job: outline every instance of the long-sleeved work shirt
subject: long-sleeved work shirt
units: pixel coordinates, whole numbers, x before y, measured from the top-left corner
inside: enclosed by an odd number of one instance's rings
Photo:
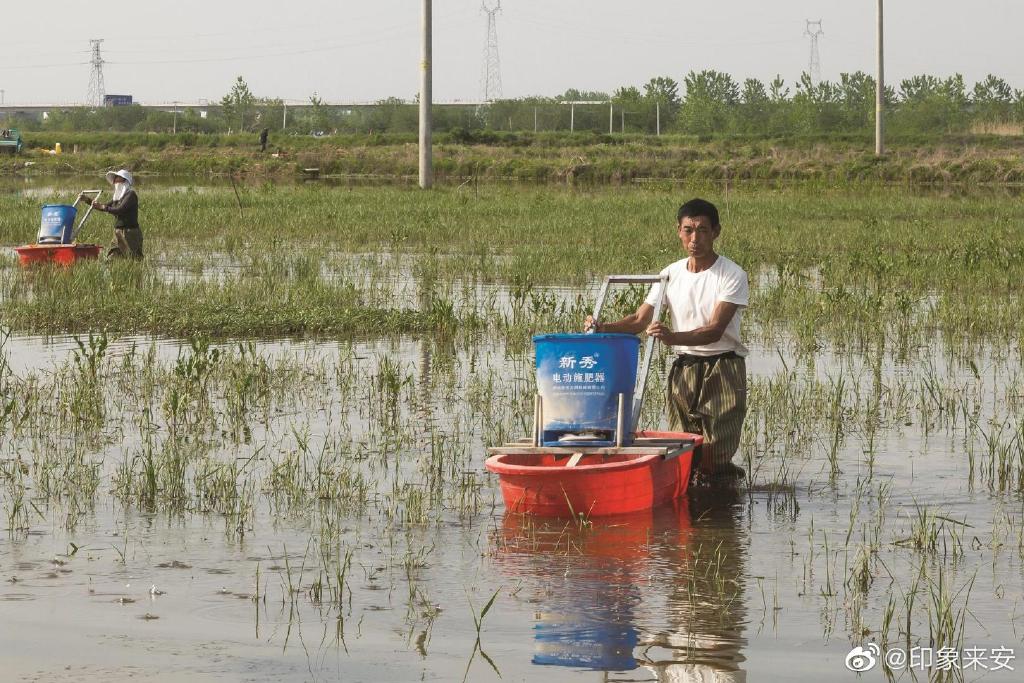
[[[129,190],[122,198],[105,205],[104,211],[111,214],[115,217],[115,229],[139,229],[138,214],[138,196],[134,190]]]

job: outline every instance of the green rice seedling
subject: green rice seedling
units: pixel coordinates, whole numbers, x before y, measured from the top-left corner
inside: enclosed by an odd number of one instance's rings
[[[173,370],[171,392],[163,407],[172,432],[176,432],[180,429],[192,429],[209,420],[211,416],[209,385],[211,377],[222,356],[222,351],[216,347],[211,347],[209,340],[201,336],[189,340],[189,354],[179,354]]]
[[[889,637],[890,631],[892,627],[896,609],[896,603],[893,595],[890,592],[887,596],[887,600],[883,615],[882,622],[879,632],[880,640],[883,647],[890,642]]]
[[[109,341],[105,333],[94,335],[91,331],[87,343],[76,336],[74,340],[77,346],[72,357],[74,371],[70,379],[71,384],[68,388],[67,408],[74,421],[94,428],[103,422],[105,403],[100,375]]]
[[[122,532],[120,534],[122,542],[120,547],[116,544],[112,544],[112,547],[117,554],[119,560],[122,565],[127,565],[130,545],[130,540],[129,527],[126,521]],[[115,537],[119,534],[115,533]]]
[[[471,518],[480,512],[484,504],[484,496],[487,489],[486,484],[476,471],[463,471],[459,477],[458,484],[452,505],[460,516]]]
[[[874,579],[873,571],[871,567],[872,553],[871,549],[866,546],[862,545],[857,549],[853,567],[850,570],[845,586],[862,599],[866,599],[867,594]]]
[[[385,414],[389,415],[393,419],[397,419],[398,413],[400,393],[405,388],[413,384],[411,375],[403,374],[402,369],[398,362],[388,355],[383,355],[378,358],[378,368],[372,386],[377,392]]]
[[[67,448],[46,447],[34,454],[31,470],[34,482],[34,496],[52,502],[63,501],[72,508],[91,508],[101,482],[100,463],[91,460],[86,452],[84,442],[74,441]]]
[[[830,468],[830,476],[833,482],[840,472],[838,460],[840,451],[844,440],[844,423],[843,400],[845,393],[845,379],[841,374],[836,380],[830,380],[829,403],[830,439],[828,453],[828,457]]]
[[[20,461],[9,461],[0,465],[0,475],[3,479],[4,487],[4,504],[8,534],[12,536],[29,531],[29,520],[28,507],[32,502],[26,500],[26,486],[24,478],[25,471]]]
[[[476,631],[476,639],[474,645],[473,652],[468,662],[463,681],[467,680],[469,671],[474,657],[477,652],[485,659],[495,672],[500,678],[500,673],[496,665],[493,661],[483,650],[481,644],[481,634],[484,619],[494,603],[502,587],[498,587],[478,614],[470,599],[469,602],[471,613]]]
[[[1004,423],[992,424],[989,430],[978,427],[986,448],[986,458],[980,463],[982,479],[990,490],[999,491],[1024,491],[1024,427]]]
[[[951,591],[942,566],[937,568],[937,579],[928,581],[929,643],[937,650],[943,648],[952,648],[958,651],[963,648],[967,614],[971,613],[968,607],[970,595],[975,581],[973,577],[953,593]]]
[[[916,550],[932,553],[937,552],[941,548],[943,556],[951,556],[956,557],[963,554],[963,546],[960,529],[971,528],[968,524],[934,512],[926,506],[915,503],[915,509],[911,521],[910,535],[893,541],[896,546],[908,546]]]

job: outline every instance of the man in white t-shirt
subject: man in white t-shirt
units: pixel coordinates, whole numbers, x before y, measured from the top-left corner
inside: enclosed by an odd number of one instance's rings
[[[668,397],[669,416],[671,428],[703,434],[705,440],[699,455],[698,469],[705,474],[717,477],[742,477],[745,471],[731,462],[739,444],[746,407],[746,379],[745,358],[749,352],[740,339],[741,315],[749,300],[748,275],[739,265],[715,252],[714,243],[721,231],[717,207],[702,199],[693,199],[683,204],[677,213],[678,234],[688,257],[669,265],[660,273],[668,276],[665,302],[670,316],[671,328],[652,318],[660,284],[653,287],[646,300],[635,313],[615,322],[606,323],[587,318],[584,328],[602,332],[646,333],[671,346],[677,357],[669,376]]]

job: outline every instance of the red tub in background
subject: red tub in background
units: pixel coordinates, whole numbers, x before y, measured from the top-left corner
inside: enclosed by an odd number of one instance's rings
[[[69,266],[80,260],[97,259],[103,246],[94,244],[74,244],[33,244],[13,248],[19,257],[20,265],[29,266],[34,264],[53,263],[65,266]]]
[[[704,441],[700,435],[681,432],[639,431],[632,445],[627,447],[534,447],[526,443],[515,443],[489,449],[491,455],[485,462],[486,468],[498,476],[507,511],[545,516],[600,516],[631,513],[649,509],[673,500],[685,494],[689,482],[694,449]]]

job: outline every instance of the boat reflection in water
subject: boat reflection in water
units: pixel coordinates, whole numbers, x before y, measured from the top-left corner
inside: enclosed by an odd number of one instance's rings
[[[744,577],[746,537],[738,520],[743,511],[736,492],[729,489],[698,489],[675,503],[650,511],[621,516],[595,518],[584,523],[508,513],[491,540],[497,564],[509,576],[521,581],[516,597],[534,605],[534,663],[611,672],[630,672],[628,680],[724,682],[745,682],[743,626],[745,622]]]

